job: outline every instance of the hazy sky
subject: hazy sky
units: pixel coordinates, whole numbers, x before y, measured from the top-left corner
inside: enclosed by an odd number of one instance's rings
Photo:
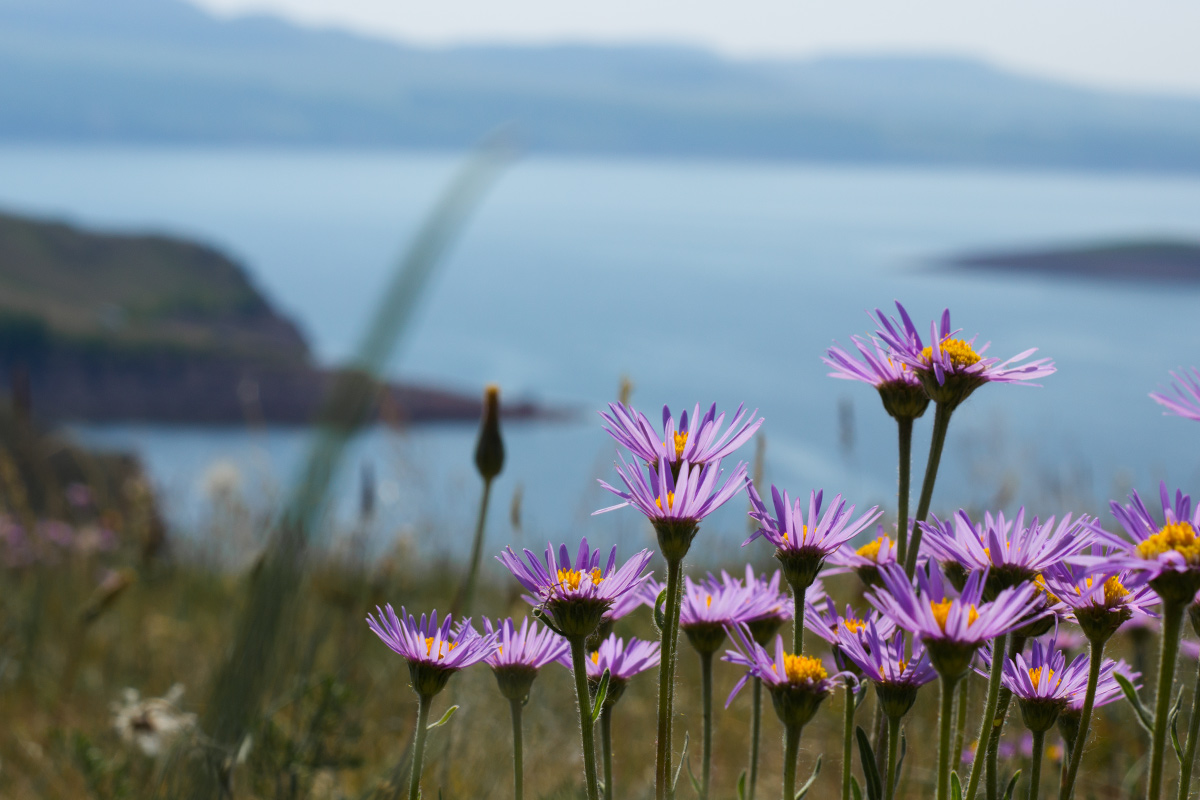
[[[1027,73],[1058,77],[1087,84],[1200,94],[1200,2],[1189,0],[767,0],[431,0],[191,0],[219,12],[271,11],[311,24],[336,25],[419,43],[592,41],[599,42],[668,42],[698,44],[735,56],[797,56],[853,52],[929,52],[971,55]]]

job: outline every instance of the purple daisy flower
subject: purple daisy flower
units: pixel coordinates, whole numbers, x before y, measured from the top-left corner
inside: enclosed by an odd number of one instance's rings
[[[495,629],[489,619],[484,618],[484,627],[487,634],[495,636],[498,648],[485,657],[485,661],[492,669],[502,694],[508,699],[523,702],[527,699],[533,682],[539,670],[547,664],[565,657],[569,658],[569,646],[566,640],[549,629],[523,618],[519,630],[511,619],[499,620]]]
[[[929,398],[914,371],[905,363],[882,349],[877,341],[868,342],[857,336],[852,336],[852,340],[860,355],[861,360],[835,344],[821,360],[834,370],[827,374],[833,378],[858,381],[872,385],[878,391],[886,411],[894,418],[911,420],[922,416],[928,405]]]
[[[725,418],[725,413],[717,415],[715,402],[704,416],[700,418],[700,406],[696,405],[690,419],[686,410],[681,415],[677,424],[668,407],[664,405],[662,431],[658,433],[645,415],[626,405],[615,403],[609,405],[609,414],[599,412],[604,420],[605,430],[621,445],[649,465],[655,465],[664,460],[673,466],[686,462],[693,465],[702,465],[723,459],[751,438],[763,422],[762,418],[754,419],[757,410],[745,415],[744,405],[740,404],[730,425],[721,433]]]
[[[756,581],[748,585],[722,571],[720,581],[710,573],[703,581],[695,581],[685,576],[681,606],[680,625],[695,648],[702,653],[715,653],[725,639],[725,630],[729,626],[779,615],[780,597],[778,592],[760,592]],[[662,585],[655,584],[652,588],[662,590]]]
[[[879,524],[876,537],[868,542],[856,548],[849,543],[844,544],[828,556],[827,563],[836,567],[828,571],[831,575],[853,570],[865,585],[869,586],[878,584],[878,569],[883,566],[898,563],[898,545],[888,534],[884,533],[883,526]]]
[[[721,484],[721,462],[717,460],[702,466],[683,461],[676,468],[668,469],[666,460],[660,460],[656,466],[648,466],[645,471],[621,458],[616,470],[627,490],[620,490],[600,479],[601,486],[626,501],[592,513],[599,514],[632,504],[645,514],[655,529],[663,556],[670,562],[683,560],[698,529],[699,522],[741,491],[748,484],[746,463],[739,462],[730,476]]]
[[[773,638],[783,624],[792,617],[792,597],[785,591],[781,590],[782,572],[778,569],[769,577],[756,575],[751,564],[747,564],[745,572],[745,584],[756,598],[760,599],[762,612],[759,616],[746,620],[753,639],[760,644],[765,644]],[[817,580],[813,585],[819,587],[821,581]]]
[[[591,654],[587,661],[587,672],[589,679],[599,680],[606,669],[610,672],[610,681],[627,681],[637,674],[658,667],[660,660],[660,643],[632,638],[627,642],[613,634],[601,643],[598,649]]]
[[[825,559],[880,517],[882,513],[876,505],[856,519],[852,519],[855,506],[846,504],[839,493],[822,516],[821,510],[823,491],[811,491],[806,516],[799,497],[793,503],[786,492],[782,493],[772,485],[772,496],[776,517],[772,516],[752,485],[748,485],[752,508],[750,515],[761,526],[742,544],[745,546],[761,535],[776,547],[775,555],[782,563],[785,577],[794,588],[808,586],[816,577]]]
[[[934,680],[938,676],[920,639],[913,639],[907,647],[905,633],[890,626],[894,633],[884,633],[877,620],[872,619],[859,632],[841,636],[838,645],[845,658],[855,665],[860,674],[873,682],[882,708],[889,720],[899,720],[912,708],[920,687]]]
[[[1033,580],[1045,570],[1083,552],[1094,541],[1093,520],[1085,516],[1073,520],[1069,513],[1057,524],[1053,516],[1042,522],[1035,516],[1029,524],[1025,525],[1025,511],[1022,506],[1014,520],[1008,520],[1002,512],[995,515],[986,512],[981,526],[972,522],[964,509],[957,512],[950,521],[943,522],[935,516],[928,522],[922,523],[927,547],[939,561],[960,568],[968,574],[988,570],[987,592],[992,595],[1004,588]]]
[[[601,567],[601,551],[590,549],[584,537],[573,561],[565,544],[561,545],[556,555],[552,545],[547,546],[544,560],[540,560],[532,551],[524,549],[525,561],[518,557],[510,547],[496,557],[533,596],[561,634],[566,637],[586,637],[598,627],[605,612],[622,596],[641,587],[650,575],[643,573],[652,556],[651,550],[642,550],[618,568],[615,545],[611,550],[606,564]]]
[[[1173,380],[1170,387],[1176,396],[1163,392],[1154,392],[1149,395],[1153,400],[1166,408],[1165,414],[1172,414],[1192,420],[1200,421],[1200,370],[1192,368],[1191,373],[1184,371],[1170,373]]]
[[[382,610],[377,607],[378,619],[369,615],[366,619],[369,628],[391,649],[407,661],[414,690],[420,695],[431,698],[442,690],[453,673],[483,660],[493,652],[497,646],[495,634],[481,636],[466,619],[458,627],[453,626],[451,615],[447,614],[439,626],[436,609],[430,616],[422,615],[419,621],[402,607],[400,615],[396,614],[389,603]]]
[[[957,405],[978,387],[988,382],[1007,383],[1027,382],[1053,374],[1057,370],[1050,359],[1042,359],[1020,363],[1036,352],[1036,348],[1029,349],[1005,361],[986,356],[989,344],[976,348],[974,338],[967,340],[955,337],[959,330],[951,328],[949,308],[944,310],[940,319],[930,324],[930,344],[926,345],[903,305],[896,301],[901,320],[897,321],[876,308],[876,316],[881,324],[876,334],[893,352],[896,358],[905,363],[915,371],[933,400]]]
[[[857,613],[849,604],[845,605],[845,614],[839,614],[834,601],[825,594],[822,587],[814,594],[811,590],[807,593],[804,612],[806,628],[816,634],[831,646],[835,662],[839,670],[848,670],[857,674],[857,667],[852,661],[848,663],[840,647],[846,640],[855,638],[866,629],[873,621],[883,628],[885,637],[895,630],[895,624],[875,611],[865,615]]]
[[[820,704],[836,687],[855,682],[854,675],[845,671],[831,675],[818,658],[785,653],[782,637],[776,636],[774,643],[774,656],[754,641],[745,625],[731,627],[733,643],[737,649],[726,652],[722,660],[746,668],[746,672],[733,688],[726,702],[726,708],[751,677],[761,679],[771,693],[777,713],[785,725],[802,727],[812,718]]]
[[[978,647],[985,642],[1007,634],[1046,615],[1032,583],[1003,590],[990,602],[984,602],[983,590],[988,571],[971,574],[958,598],[949,597],[940,572],[934,568],[919,571],[917,575],[918,587],[914,588],[901,568],[894,566],[880,570],[883,586],[867,592],[866,598],[880,612],[924,643],[939,674],[955,679],[966,671]]]
[[[1193,510],[1190,497],[1177,490],[1173,499],[1163,482],[1160,487],[1163,523],[1157,522],[1136,491],[1131,494],[1128,507],[1114,501],[1109,504],[1112,512],[1127,534],[1128,539],[1111,534],[1094,525],[1095,534],[1120,549],[1106,556],[1080,556],[1073,560],[1098,572],[1119,572],[1140,573],[1141,579],[1149,583],[1164,601],[1182,604],[1190,603],[1200,586],[1200,508]]]
[[[1047,592],[1068,610],[1067,617],[1080,625],[1089,640],[1096,639],[1105,641],[1124,623],[1136,615],[1155,616],[1153,609],[1160,601],[1156,594],[1143,581],[1141,574],[1127,571],[1112,571],[1101,573],[1066,561],[1047,568],[1043,574]],[[1113,548],[1094,545],[1086,555],[1106,560],[1113,554]]]

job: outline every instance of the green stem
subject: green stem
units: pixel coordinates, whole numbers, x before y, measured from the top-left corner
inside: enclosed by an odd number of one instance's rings
[[[842,800],[849,800],[851,790],[852,752],[854,729],[855,703],[854,693],[851,684],[847,683],[845,687],[845,697],[842,770]]]
[[[452,611],[452,615],[469,614],[473,600],[481,557],[484,537],[487,510],[490,498],[491,478],[484,478],[483,488],[474,538],[468,574]]]
[[[808,587],[807,585],[800,587],[793,585],[794,608],[793,641],[792,651],[794,655],[801,655],[803,651],[804,613],[806,595]]]
[[[1198,665],[1196,683],[1194,689],[1192,706],[1187,737],[1184,750],[1184,755],[1180,768],[1178,800],[1187,800],[1189,794],[1192,774],[1197,747],[1197,741],[1200,736],[1200,665]]]
[[[1001,636],[993,641],[993,654],[984,713],[981,719],[980,730],[976,749],[969,780],[964,796],[965,800],[974,800],[978,790],[983,771],[984,756],[997,707],[1003,663],[1006,651],[1007,636]]]
[[[785,747],[783,770],[783,800],[793,800],[795,793],[795,783],[798,753],[802,730],[802,726],[788,725],[785,729],[785,735],[784,739]]]
[[[604,800],[613,800],[612,748],[611,743],[611,722],[612,706],[605,706],[601,713],[601,744],[604,780]]]
[[[899,445],[899,468],[897,504],[898,508],[897,533],[897,563],[905,563],[908,540],[908,514],[910,490],[912,433],[913,427],[913,418],[897,418]]]
[[[969,690],[971,681],[961,681],[956,702],[956,716],[954,746],[954,758],[953,763],[960,764],[965,742],[965,731],[967,723],[969,702]]]
[[[935,404],[935,411],[929,455],[926,467],[909,549],[906,554],[905,567],[907,575],[911,579],[915,571],[922,535],[919,523],[924,522],[928,515],[941,456],[952,412],[951,406],[941,402]]]
[[[585,661],[585,637],[574,636],[569,639],[580,715],[580,722],[586,787],[588,800],[599,800],[598,782],[593,722]]]
[[[987,750],[985,768],[986,800],[998,800],[999,796],[998,755],[999,745],[1013,693],[1009,689],[1002,687],[999,692],[997,708],[992,724]],[[1007,661],[1012,661],[1018,653],[1022,652],[1027,638],[1014,633],[1008,636]]]
[[[751,744],[747,796],[747,800],[754,800],[755,796],[758,769],[762,706],[762,680],[756,676],[753,680],[753,702],[751,726]]]
[[[1040,784],[1040,777],[1043,755],[1045,731],[1032,731],[1033,743],[1033,747],[1032,762],[1030,770],[1030,783],[1028,795],[1029,800],[1038,800]]]
[[[669,560],[667,566],[667,595],[665,603],[667,617],[661,635],[658,699],[658,715],[656,761],[656,800],[667,800],[669,794],[671,777],[671,733],[674,668],[674,656],[672,645],[677,631],[679,618],[678,603],[681,590],[681,560]]]
[[[937,791],[936,796],[937,800],[949,800],[950,774],[950,749],[953,718],[953,701],[955,685],[960,678],[943,676],[941,680],[941,703],[939,723],[940,728],[938,754]]]
[[[674,703],[676,688],[675,674],[679,649],[680,621],[683,590],[682,578],[679,579],[676,599],[671,618],[673,622],[671,636],[671,679],[668,684],[668,707],[669,711],[667,723],[667,769],[665,775],[668,782],[667,791],[668,800],[674,800],[675,794],[674,773],[671,769],[671,761],[673,750]]]
[[[708,800],[710,789],[713,717],[712,698],[712,653],[701,653],[700,657],[702,684],[702,723],[703,731],[702,754],[701,800]]]
[[[1103,652],[1106,641],[1101,639],[1091,641],[1089,661],[1089,674],[1078,732],[1074,741],[1066,743],[1070,755],[1069,766],[1063,771],[1058,800],[1068,800],[1072,797],[1076,779],[1082,758],[1082,754],[1088,733],[1103,659]]]
[[[886,783],[884,788],[885,800],[893,800],[896,786],[896,772],[897,768],[900,720],[899,716],[894,718],[888,717],[888,732],[886,778]]]
[[[1167,723],[1171,698],[1175,665],[1180,641],[1180,632],[1184,604],[1164,600],[1162,607],[1162,634],[1154,728],[1151,745],[1151,756],[1147,800],[1160,800],[1163,781],[1163,766],[1165,751]]]
[[[418,694],[418,713],[413,754],[413,761],[410,778],[409,800],[420,800],[420,783],[423,766],[424,749],[426,740],[429,711],[432,701],[432,695]]]
[[[514,800],[523,800],[523,752],[522,701],[518,699],[511,699],[510,703],[512,723],[514,766]]]

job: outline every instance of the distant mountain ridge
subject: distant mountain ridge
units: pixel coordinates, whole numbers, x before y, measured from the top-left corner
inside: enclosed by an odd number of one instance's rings
[[[12,79],[0,81],[0,141],[30,141],[448,148],[468,147],[497,125],[515,122],[527,147],[537,152],[820,160],[846,162],[1193,171],[1200,169],[1200,99],[1097,91],[1008,74],[977,62],[943,58],[831,58],[802,61],[729,61],[701,50],[678,47],[608,47],[580,45],[422,49],[335,31],[305,29],[268,16],[221,20],[179,0],[0,0],[0,72]]]

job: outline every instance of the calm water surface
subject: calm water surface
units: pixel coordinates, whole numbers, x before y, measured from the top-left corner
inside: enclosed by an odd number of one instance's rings
[[[647,542],[633,512],[589,517],[604,502],[593,477],[607,473],[613,451],[590,412],[615,396],[622,375],[634,381],[634,402],[647,409],[700,401],[758,406],[766,418],[768,478],[799,492],[820,485],[865,504],[893,501],[895,465],[894,429],[869,388],[828,379],[819,357],[830,343],[870,329],[865,311],[901,298],[917,318],[927,319],[948,305],[967,335],[978,333],[1002,357],[1036,345],[1060,367],[1042,389],[986,386],[955,416],[935,507],[1027,503],[1049,512],[1059,504],[1092,505],[1129,485],[1150,489],[1161,477],[1200,491],[1200,427],[1162,414],[1145,395],[1165,380],[1168,369],[1200,364],[1200,329],[1193,324],[1200,288],[957,274],[938,266],[949,253],[982,248],[1025,247],[1137,236],[1200,237],[1200,181],[1190,178],[745,164],[535,158],[522,161],[505,176],[446,263],[390,371],[397,376],[475,391],[496,380],[509,397],[522,396],[581,409],[577,423],[512,426],[493,522],[496,538],[508,538],[508,500],[518,483],[523,487],[523,541],[582,534]],[[176,233],[212,242],[243,262],[273,302],[300,321],[320,359],[333,363],[350,352],[393,262],[461,158],[438,154],[0,147],[0,206],[95,226]],[[376,430],[354,443],[340,493],[343,517],[355,506],[358,469],[369,463],[379,477],[381,542],[402,526],[415,526],[430,548],[459,551],[468,537],[479,485],[470,468],[473,427],[431,426],[397,434]],[[168,498],[169,515],[182,529],[198,529],[210,513],[206,487],[236,466],[246,502],[266,506],[286,484],[307,442],[304,431],[193,430],[126,425],[77,429],[91,442],[139,449]],[[741,502],[707,526],[731,543],[744,531]],[[915,446],[917,481],[924,458],[928,419]]]

